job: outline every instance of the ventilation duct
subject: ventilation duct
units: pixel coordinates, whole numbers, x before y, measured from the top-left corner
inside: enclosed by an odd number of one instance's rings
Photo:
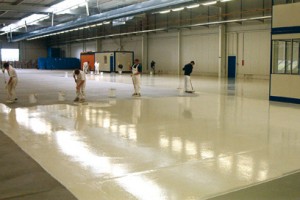
[[[43,29],[17,36],[11,38],[11,42],[16,42],[43,35],[57,32],[78,27],[85,26],[89,24],[93,24],[105,21],[110,21],[116,19],[137,15],[143,13],[174,6],[180,4],[188,3],[194,0],[150,0],[144,2],[135,4],[121,8],[94,15],[79,19],[74,21]]]

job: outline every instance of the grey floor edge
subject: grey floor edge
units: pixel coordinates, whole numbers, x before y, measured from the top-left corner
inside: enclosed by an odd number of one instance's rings
[[[50,175],[30,157],[23,151],[7,136],[0,130],[0,200],[4,199],[19,200],[64,200],[73,200],[77,199],[62,185],[57,181]]]
[[[292,174],[267,182],[257,185],[243,189],[233,192],[209,199],[210,200],[299,200],[300,198],[300,172],[299,172]]]

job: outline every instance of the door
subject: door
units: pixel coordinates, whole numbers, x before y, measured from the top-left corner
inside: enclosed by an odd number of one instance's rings
[[[228,56],[228,78],[235,78],[236,76],[236,56]]]
[[[115,67],[114,64],[115,66],[114,61],[114,57],[112,54],[110,57],[110,72],[115,72]]]

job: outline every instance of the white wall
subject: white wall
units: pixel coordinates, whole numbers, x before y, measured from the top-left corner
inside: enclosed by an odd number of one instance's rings
[[[134,57],[140,59],[142,58],[142,37],[140,36],[131,36],[123,38],[103,39],[101,41],[101,47],[102,47],[100,51],[133,51],[134,53]]]
[[[247,25],[235,25],[228,27],[227,32],[227,56],[237,56],[237,77],[269,78],[270,64],[270,49],[271,33],[270,22],[265,24],[261,24],[255,25],[251,24]],[[244,60],[244,66],[242,61]]]
[[[80,53],[83,52],[83,44],[81,43],[73,43],[75,44],[71,44],[71,54],[70,52],[71,57],[80,59]]]
[[[209,75],[218,76],[219,31],[218,26],[212,26],[208,28],[204,27],[181,30],[181,52],[180,59],[178,54],[179,48],[179,37],[178,30],[174,31],[153,33],[148,35],[148,66],[153,59],[156,63],[156,69],[162,71],[162,73],[167,73],[178,74],[178,68],[182,68],[184,64],[194,60],[196,64],[194,70],[194,74]],[[269,78],[270,60],[270,51],[271,23],[254,22],[242,24],[229,24],[226,28],[226,56],[237,56],[237,76],[242,77]],[[142,35],[119,38],[101,39],[101,47],[100,51],[114,51],[118,50],[129,51],[134,51],[135,57],[142,60]],[[66,55],[79,58],[82,51],[86,50],[97,51],[97,45],[96,41],[90,41],[84,44],[82,43],[75,43],[70,45],[71,53]],[[227,72],[227,60],[225,72]],[[241,64],[244,59],[244,65]],[[146,69],[147,65],[142,67]]]
[[[178,60],[178,38],[177,33],[159,33],[155,34],[149,35],[148,40],[148,59],[150,63],[153,59],[156,63],[156,71],[161,71],[164,73],[175,73],[177,72]]]
[[[284,97],[291,98],[300,99],[300,92],[299,88],[300,82],[300,76],[296,75],[282,74],[272,74],[271,89],[271,96],[280,97]]]
[[[300,22],[299,20],[300,14],[299,9],[300,11],[300,3],[292,3],[294,4],[289,4],[279,5],[273,6],[273,26],[274,28],[279,27],[287,27],[300,26]]]
[[[181,65],[186,64],[193,60],[195,61],[194,74],[211,75],[218,75],[218,66],[219,46],[219,42],[218,27],[213,27],[208,29],[206,28],[198,30],[185,31],[182,35],[182,61]]]
[[[97,50],[97,44],[95,40],[87,42],[84,43],[84,51],[87,52],[96,52]]]
[[[20,45],[20,60],[35,60],[39,58],[40,57],[47,57],[47,49],[45,43],[40,41],[29,41],[31,42],[25,41],[21,41],[19,47]]]
[[[35,60],[39,58],[40,57],[47,57],[47,49],[46,45],[44,41],[23,41],[16,43],[12,43],[6,42],[4,39],[1,41],[0,48],[15,48],[20,50],[20,61],[26,61]]]

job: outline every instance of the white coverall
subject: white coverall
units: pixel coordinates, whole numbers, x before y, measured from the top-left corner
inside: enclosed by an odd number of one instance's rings
[[[17,85],[18,81],[18,76],[17,78],[16,70],[11,66],[10,65],[7,71],[10,78],[8,82],[7,81],[7,85],[8,99],[11,101],[15,101],[16,99],[16,94],[15,89]]]
[[[132,77],[134,88],[134,92],[135,90],[134,94],[140,94],[140,78],[141,76],[138,70],[139,64],[136,65],[135,63],[132,67]]]
[[[83,65],[83,69],[84,73],[86,73],[87,74],[89,70],[89,66],[88,62],[84,62]]]
[[[76,83],[76,95],[77,95],[76,97],[80,100],[85,100],[85,95],[86,79],[85,74],[84,72],[80,70],[80,72],[77,76],[74,72],[73,75],[74,76]],[[82,82],[83,80],[83,84]]]
[[[99,66],[99,62],[96,61],[94,65],[95,67],[95,74],[99,74],[100,69]]]

